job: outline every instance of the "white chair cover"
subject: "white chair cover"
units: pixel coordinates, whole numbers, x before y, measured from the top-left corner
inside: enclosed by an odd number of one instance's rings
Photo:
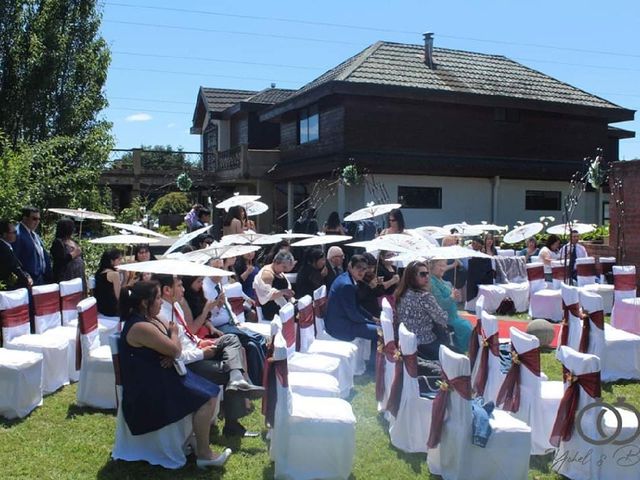
[[[541,318],[556,322],[562,321],[563,316],[562,299],[560,290],[548,289],[543,289],[531,294],[530,303],[530,316],[535,319]]]
[[[391,424],[394,420],[393,417],[386,412],[386,408],[392,383],[394,378],[395,368],[395,362],[389,361],[385,355],[384,362],[384,386],[385,386],[383,398],[378,404],[378,412],[384,412],[387,419]],[[388,316],[388,311],[383,309],[381,315],[381,327],[383,335],[382,342],[386,345],[398,346],[395,343],[393,324],[392,317]]]
[[[629,480],[638,478],[638,468],[625,466],[623,462],[619,462],[620,446],[610,443],[603,445],[595,445],[586,441],[576,430],[575,425],[573,433],[569,441],[561,441],[551,468],[560,474],[572,479]],[[600,361],[597,356],[577,352],[569,347],[558,348],[557,354],[558,358],[572,375],[581,375],[600,371]],[[591,439],[598,440],[602,438],[598,431],[598,417],[602,411],[603,407],[594,407],[585,411],[581,419],[580,425],[584,435]],[[618,408],[623,421],[618,439],[628,439],[634,434],[639,426],[634,414],[627,410]],[[591,397],[578,383],[579,392],[577,410],[579,412],[589,405],[600,400]],[[606,411],[603,423],[604,433],[612,434],[618,421],[613,416],[611,411]],[[581,461],[566,461],[575,457],[576,454],[581,455]]]
[[[567,345],[576,350],[578,350],[582,333],[582,319],[576,316],[569,310],[567,313],[567,317],[568,325],[563,324],[561,328],[568,328],[569,331]],[[569,308],[573,305],[580,305],[580,292],[578,288],[564,284],[562,284],[561,293],[563,305]]]
[[[324,318],[317,313],[324,309],[316,308],[316,305],[322,304],[327,301],[327,289],[325,285],[324,284],[313,292],[314,312],[316,315],[316,339],[335,341],[341,341],[328,334],[325,329]],[[362,375],[366,369],[366,362],[370,354],[370,341],[362,338],[357,338],[350,343],[356,347],[356,351],[354,367],[354,375]]]
[[[595,284],[597,280],[596,267],[596,262],[594,257],[585,257],[576,259],[577,279],[577,284],[579,287],[588,285]]]
[[[287,304],[279,310],[279,317],[282,323],[282,332],[287,344],[289,354],[288,363],[290,371],[326,373],[335,377],[338,381],[342,398],[346,398],[349,394],[353,385],[353,376],[348,363],[335,358],[324,355],[303,353],[295,351],[295,338],[296,334],[294,314],[294,306],[291,304]]]
[[[23,418],[38,406],[42,404],[42,394],[43,356],[39,353],[0,348],[0,416],[8,419]]]
[[[613,265],[614,287],[614,303],[611,315],[611,325],[619,328],[618,324],[616,308],[617,303],[626,298],[636,298],[636,267],[633,265],[627,266],[623,266]]]
[[[5,349],[18,350],[40,353],[43,357],[42,389],[45,394],[54,392],[64,385],[69,384],[68,341],[57,337],[35,334],[30,334],[29,315],[29,297],[26,289],[19,289],[14,291],[0,292],[0,317],[2,321],[2,331]]]
[[[598,356],[601,360],[602,375],[606,369],[605,350],[605,335],[604,330],[597,327],[591,319],[587,319],[590,323],[588,345],[588,349],[581,353],[586,353]],[[600,311],[603,316],[603,301],[601,296],[596,293],[585,289],[581,289],[579,295],[580,304],[585,314],[596,314]],[[570,344],[571,347],[579,351],[579,346],[575,348]],[[579,339],[582,339],[582,331]]]
[[[336,377],[325,373],[296,371],[298,372],[289,372],[289,386],[293,392],[303,396],[324,397],[340,397],[340,389],[338,381]],[[269,335],[274,339],[277,335],[282,333],[282,324],[278,315],[276,314],[270,324],[271,331]]]
[[[420,397],[420,392],[417,377],[412,377],[405,365],[403,369],[403,377],[402,394],[397,416],[389,429],[391,443],[400,450],[411,453],[426,453],[431,421],[431,414],[432,400]],[[407,330],[403,322],[399,327],[399,344],[403,358],[417,353],[417,340],[415,335]]]
[[[489,350],[488,359],[488,367],[487,380],[485,385],[483,397],[486,402],[496,400],[498,392],[504,380],[504,375],[501,371],[500,364],[500,356],[497,357]],[[473,386],[478,375],[482,355],[484,338],[488,338],[498,334],[499,330],[498,321],[496,317],[483,311],[481,316],[482,322],[482,332],[484,332],[484,337],[481,335],[478,336],[480,347],[478,351],[474,365],[474,369],[471,380]]]
[[[479,295],[476,300],[475,309],[475,313],[477,321],[481,321],[482,312],[484,309],[484,297],[483,295]]]
[[[115,440],[111,455],[114,460],[135,461],[145,461],[152,465],[157,465],[170,469],[178,469],[185,465],[186,461],[185,449],[192,432],[192,414],[188,415],[178,421],[166,426],[159,430],[141,435],[133,435],[125,421],[120,401],[123,389],[118,373],[115,377],[115,384],[118,403],[116,422]],[[109,343],[113,360],[113,370],[119,373],[119,353],[118,342],[120,337],[119,333],[110,337]]]
[[[112,335],[121,332],[120,317],[115,317],[103,315],[98,312],[98,324],[100,340],[101,345],[109,345],[109,339]]]
[[[580,288],[585,291],[589,291],[597,294],[602,297],[603,303],[603,309],[605,314],[609,315],[612,313],[614,298],[614,286],[612,285],[600,283],[601,284],[588,284]]]
[[[271,328],[269,322],[245,322],[246,319],[244,309],[245,296],[240,282],[236,282],[232,283],[229,283],[223,286],[223,290],[227,298],[229,304],[235,316],[238,323],[238,327],[261,335],[268,340],[270,336],[270,332]]]
[[[498,256],[511,257],[516,256],[516,254],[515,250],[511,249],[502,249],[498,250]]]
[[[516,312],[527,312],[529,308],[529,282],[513,282],[505,284],[500,284],[500,286],[506,290],[506,296],[512,299]]]
[[[83,286],[81,277],[66,281],[59,282],[61,302],[62,322],[63,325],[76,327],[78,314],[77,311],[77,305],[83,298]]]
[[[552,260],[551,263],[552,277],[552,281],[551,285],[553,289],[557,290],[561,290],[561,286],[565,281],[565,273],[568,266],[564,260]]]
[[[612,273],[612,267],[616,262],[616,257],[599,257],[598,262],[600,265],[600,270],[604,272],[608,271],[608,272]],[[609,283],[605,275],[601,273],[600,278],[600,283],[605,284]]]
[[[484,311],[485,311],[491,314],[494,314],[499,306],[506,296],[506,290],[500,285],[478,285],[478,296],[484,296]]]
[[[356,421],[350,403],[337,398],[305,397],[292,392],[287,383],[283,384],[276,374],[277,399],[271,434],[270,455],[275,464],[274,478],[303,480],[320,479],[347,479],[351,472],[355,450],[355,425]],[[274,349],[273,360],[280,362],[288,362],[288,343],[281,334],[274,336]]]
[[[537,262],[533,262],[526,265],[529,287],[531,295],[538,291],[546,288],[546,283],[544,277],[544,267],[543,263]]]
[[[92,297],[88,297],[80,302],[76,307],[79,315],[78,332],[80,340],[79,353],[80,365],[80,377],[76,397],[77,405],[83,405],[104,409],[117,409],[116,393],[112,386],[115,382],[113,366],[110,345],[100,345],[100,340],[98,328],[96,299]]]
[[[512,414],[516,417],[532,427],[532,455],[542,455],[554,448],[550,443],[549,439],[558,406],[564,390],[562,381],[544,381],[527,367],[520,366],[520,409]],[[513,348],[521,355],[539,348],[539,339],[511,326],[510,333]]]
[[[495,410],[490,422],[492,432],[485,449],[471,444],[472,432],[472,414],[470,402],[462,397],[453,389],[449,395],[447,413],[439,445],[428,452],[427,460],[431,474],[441,475],[446,480],[488,479],[523,480],[528,476],[531,442],[531,429],[523,422],[500,410]],[[440,350],[440,361],[444,372],[449,379],[470,375],[469,359],[465,356],[453,352],[441,345]]]

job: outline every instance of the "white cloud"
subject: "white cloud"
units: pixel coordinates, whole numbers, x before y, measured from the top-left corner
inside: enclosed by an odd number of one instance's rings
[[[146,113],[138,113],[127,116],[124,121],[131,122],[143,122],[150,121],[153,117],[150,115]]]

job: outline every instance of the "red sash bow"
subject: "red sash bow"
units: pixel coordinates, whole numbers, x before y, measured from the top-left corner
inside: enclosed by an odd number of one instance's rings
[[[602,310],[593,312],[589,313],[583,321],[581,337],[579,347],[579,351],[582,353],[587,353],[589,347],[589,343],[591,327],[592,322],[599,330],[604,330],[604,314]]]
[[[471,371],[473,371],[477,356],[478,351],[480,347],[478,338],[481,334],[482,330],[481,318],[478,318],[474,327],[471,333],[469,341],[468,353],[470,360],[470,365]]]
[[[559,406],[556,418],[551,432],[550,442],[553,446],[558,447],[561,441],[567,441],[571,439],[573,431],[576,411],[578,406],[580,387],[584,389],[588,395],[594,398],[599,398],[601,394],[600,371],[575,376],[569,372],[565,375],[565,381],[569,384],[565,391]]]
[[[234,315],[238,315],[244,313],[244,299],[241,295],[240,297],[228,297],[227,299]]]
[[[576,265],[577,276],[595,276],[596,274],[596,270],[595,263],[587,263],[583,264],[581,263]]]
[[[582,319],[584,318],[584,314],[582,312],[578,303],[567,305],[563,302],[563,318],[561,334],[560,339],[560,346],[564,346],[568,344],[569,328],[569,313],[575,317]]]
[[[83,312],[79,312],[79,316],[78,321],[76,337],[76,351],[75,368],[77,372],[81,369],[82,357],[82,348],[81,335],[86,335],[98,329],[97,306],[95,305]]]
[[[528,281],[543,280],[544,280],[544,267],[540,266],[541,267],[529,268],[527,269],[527,273]]]
[[[326,318],[326,313],[328,301],[327,295],[318,299],[313,301],[313,305],[314,313],[317,318]]]
[[[559,265],[561,266],[553,266],[552,269],[552,278],[556,280],[563,281],[564,281],[565,277],[566,269],[564,265]]]
[[[632,290],[636,289],[636,279],[635,274],[632,273],[628,274],[614,274],[614,289],[624,291]]]
[[[265,389],[265,394],[262,400],[262,412],[265,418],[265,423],[273,428],[274,422],[275,411],[277,400],[277,386],[276,381],[280,383],[283,387],[288,388],[288,369],[286,360],[273,360],[272,356],[273,350],[271,346],[270,356],[265,362],[263,374],[263,385]]]
[[[512,345],[511,357],[512,355],[512,364],[499,391],[496,402],[497,406],[504,405],[503,409],[507,411],[518,412],[520,407],[520,399],[521,365],[523,365],[531,371],[535,376],[540,376],[540,348],[534,348],[521,354],[519,354]]]
[[[300,351],[301,345],[301,330],[307,328],[314,327],[314,337],[315,335],[315,317],[312,303],[303,308],[298,311],[298,327],[296,333],[296,351]]]
[[[29,306],[26,304],[7,309],[0,312],[0,318],[3,328],[10,328],[20,326],[26,323],[29,323]]]
[[[378,345],[376,355],[376,400],[379,402],[383,400],[385,388],[385,381],[386,359],[390,362],[394,363],[398,360],[400,353],[394,341],[390,341],[385,345],[383,345],[383,338],[379,333]]]
[[[396,417],[399,409],[402,396],[404,374],[403,369],[403,364],[409,374],[413,378],[417,377],[417,354],[399,356],[395,364],[395,368],[394,377],[390,391],[389,398],[386,406],[386,410]]]
[[[294,318],[292,318],[287,321],[283,322],[282,333],[288,347],[295,345],[296,339],[296,328]]]
[[[81,291],[67,295],[61,297],[61,310],[65,311],[66,310],[76,310],[78,303],[83,299],[82,291]]]
[[[43,293],[41,294],[33,295],[34,309],[35,315],[40,316],[44,315],[48,315],[56,313],[60,311],[60,298],[59,291],[55,291],[53,292]]]
[[[449,395],[452,387],[464,400],[471,400],[471,391],[470,376],[460,376],[450,380],[447,377],[443,372],[439,390],[432,406],[432,415],[429,436],[427,444],[428,448],[435,448],[440,442],[448,401]]]
[[[498,331],[489,337],[485,337],[484,332],[482,332],[483,339],[483,343],[480,355],[480,362],[475,380],[473,386],[476,393],[480,396],[484,395],[484,392],[488,376],[488,360],[489,350],[494,356],[499,357],[499,336]]]

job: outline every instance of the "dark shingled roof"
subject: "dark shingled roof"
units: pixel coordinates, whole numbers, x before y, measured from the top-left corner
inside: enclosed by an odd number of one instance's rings
[[[274,104],[285,100],[295,93],[295,90],[282,89],[274,88],[268,88],[248,98],[242,100],[242,101],[251,103],[270,104]]]
[[[254,95],[259,92],[244,90],[237,90],[213,88],[201,87],[201,91],[205,98],[207,103],[207,111],[219,112],[223,111],[229,107]]]
[[[507,97],[601,108],[622,108],[617,105],[532,69],[501,55],[494,55],[440,48],[433,48],[433,58],[437,68],[431,70],[424,62],[424,46],[379,41],[309,83],[296,92],[296,96],[325,83],[335,81],[417,88],[438,91]]]

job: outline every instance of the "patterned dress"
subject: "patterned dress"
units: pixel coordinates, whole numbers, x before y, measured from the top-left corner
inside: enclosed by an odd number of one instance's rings
[[[398,321],[404,323],[407,328],[416,335],[418,344],[429,344],[433,342],[438,338],[434,330],[435,323],[446,328],[448,319],[447,314],[439,305],[435,298],[430,292],[417,290],[408,289],[402,297],[397,301],[397,309]]]

